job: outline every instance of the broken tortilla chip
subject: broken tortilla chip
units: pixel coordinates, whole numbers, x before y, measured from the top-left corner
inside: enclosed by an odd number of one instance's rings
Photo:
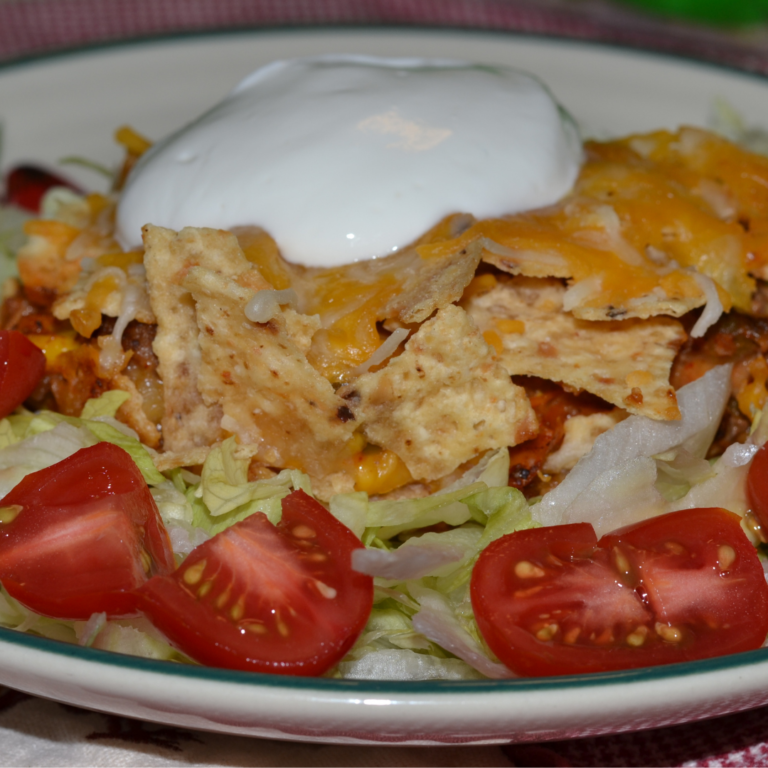
[[[158,370],[163,383],[166,414],[162,421],[164,449],[175,452],[181,452],[195,447],[208,445],[222,438],[221,422],[222,412],[218,404],[205,405],[197,387],[201,359],[194,303],[188,292],[180,283],[184,275],[192,266],[200,265],[239,281],[252,290],[272,287],[247,260],[234,235],[220,230],[187,228],[179,232],[149,225],[143,231],[145,250],[144,259],[150,302],[159,327],[152,347],[159,360]]]
[[[227,431],[237,435],[240,443],[258,446],[257,458],[269,466],[300,468],[312,476],[320,478],[335,472],[356,424],[345,402],[337,396],[331,384],[310,366],[301,347],[305,340],[297,344],[290,332],[291,326],[280,309],[267,323],[253,323],[246,319],[243,309],[254,293],[226,276],[201,267],[191,267],[181,284],[193,296],[201,354],[197,385],[206,405],[219,406],[223,414],[221,424]],[[302,327],[300,336],[303,340],[307,328]]]
[[[483,260],[506,272],[527,277],[555,277],[569,280],[571,289],[565,305],[577,318],[592,320],[644,318],[660,315],[680,316],[713,300],[713,292],[726,312],[732,307],[749,313],[756,277],[768,276],[768,231],[762,223],[766,207],[763,179],[768,178],[768,161],[736,147],[706,131],[684,128],[676,133],[663,132],[611,142],[586,144],[587,158],[573,191],[560,202],[545,209],[497,219],[478,221],[455,239],[421,245],[417,251],[425,257],[441,255],[477,240],[483,245]],[[701,276],[714,282],[714,291],[704,290]]]
[[[682,325],[673,318],[660,317],[645,320],[581,321],[562,309],[566,289],[558,279],[502,278],[491,291],[471,296],[465,304],[466,310],[487,338],[494,342],[500,363],[510,374],[536,376],[592,393],[632,413],[660,420],[680,419],[675,393],[669,381],[672,362],[686,335]]]
[[[145,412],[143,406],[143,397],[132,380],[124,374],[119,374],[110,380],[110,388],[124,391],[130,395],[129,399],[122,403],[117,413],[117,418],[135,431],[143,443],[152,448],[156,448],[160,442],[161,435],[156,424],[151,421]]]
[[[454,253],[431,259],[419,259],[405,272],[402,291],[390,300],[385,309],[382,319],[394,318],[406,324],[423,322],[436,310],[447,306],[459,300],[464,290],[473,278],[482,256],[482,245],[478,242],[471,242],[464,247],[457,249]]]
[[[404,351],[377,372],[364,374],[339,391],[372,443],[391,450],[401,458],[415,479],[432,480],[443,477],[463,463],[488,450],[517,444],[534,436],[538,426],[534,412],[523,389],[513,384],[509,375],[493,358],[492,352],[473,322],[461,308],[449,304],[424,324],[407,343]]]

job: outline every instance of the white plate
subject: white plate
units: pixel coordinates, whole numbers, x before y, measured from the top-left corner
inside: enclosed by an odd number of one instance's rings
[[[708,661],[643,670],[565,678],[457,683],[386,683],[283,678],[162,663],[80,648],[0,629],[0,683],[44,697],[94,709],[175,725],[265,737],[341,743],[395,743],[399,744],[494,743],[576,737],[667,725],[724,714],[768,703],[768,649]],[[53,164],[62,156],[79,155],[110,164],[121,156],[111,139],[115,128],[126,123],[154,139],[202,111],[254,68],[276,58],[332,52],[352,52],[384,55],[449,57],[521,67],[545,79],[557,97],[592,134],[608,135],[688,124],[706,125],[714,98],[725,97],[751,124],[768,126],[768,82],[760,78],[682,60],[585,44],[498,34],[409,31],[316,31],[256,32],[158,41],[87,51],[0,68],[0,115],[5,126],[4,165],[26,160]],[[96,178],[87,171],[77,172],[82,182],[92,186]]]

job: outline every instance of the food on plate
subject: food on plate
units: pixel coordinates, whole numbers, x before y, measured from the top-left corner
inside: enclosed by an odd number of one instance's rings
[[[172,642],[196,660],[210,665],[273,673],[310,675],[322,673],[342,658],[356,640],[369,617],[373,596],[373,579],[352,569],[351,553],[362,546],[360,540],[321,505],[300,489],[284,498],[280,522],[275,526],[263,515],[255,513],[193,550],[173,575],[157,575],[138,589],[139,605],[148,617]]]
[[[116,216],[117,239],[126,247],[141,247],[141,229],[148,223],[176,230],[191,225],[231,230],[235,226],[258,224],[279,243],[282,256],[295,265],[331,267],[396,252],[422,235],[427,227],[449,214],[471,210],[477,216],[488,217],[548,205],[568,191],[578,172],[581,150],[575,126],[565,118],[545,88],[535,78],[508,68],[480,66],[452,60],[387,59],[359,56],[323,56],[275,62],[254,72],[208,112],[151,148],[139,161],[126,182]]]
[[[0,330],[0,400],[0,418],[9,415],[30,396],[44,374],[46,365],[45,357],[38,347],[31,342],[23,333],[11,330]]]
[[[33,213],[38,213],[44,196],[51,188],[69,188],[78,192],[78,188],[67,179],[59,175],[32,165],[23,165],[13,168],[7,175],[5,181],[5,188],[1,203]]]
[[[571,674],[629,668],[705,658],[760,647],[768,632],[768,585],[753,546],[741,529],[739,516],[722,509],[687,509],[648,519],[602,537],[598,541],[590,524],[582,523],[538,528],[512,533],[490,544],[480,555],[472,576],[472,604],[484,639],[509,668],[523,675]]]
[[[174,561],[170,541],[144,477],[126,452],[114,444],[103,442],[80,450],[62,461],[27,475],[0,501],[2,513],[2,537],[0,541],[0,581],[7,592],[26,606],[44,615],[86,620],[95,613],[117,616],[129,615],[137,611],[136,591],[152,573],[164,574],[174,569]]]
[[[36,369],[25,368],[24,408],[10,407],[0,425],[0,486],[5,544],[23,566],[31,568],[23,522],[41,501],[25,497],[39,472],[78,475],[82,452],[124,451],[133,489],[141,485],[145,522],[128,524],[122,492],[99,497],[98,514],[133,528],[134,551],[105,604],[50,594],[30,599],[0,555],[0,623],[72,642],[169,659],[270,672],[393,679],[467,679],[598,671],[695,659],[761,647],[768,630],[768,593],[757,547],[764,541],[768,376],[768,159],[710,131],[692,126],[603,141],[576,141],[576,126],[537,80],[509,70],[444,61],[322,57],[274,64],[254,74],[200,119],[154,146],[131,129],[117,131],[127,154],[108,195],[55,187],[46,192],[15,260],[19,276],[5,283],[1,332],[41,350]],[[67,522],[91,542],[99,538],[84,516]],[[72,546],[98,549],[81,537]]]

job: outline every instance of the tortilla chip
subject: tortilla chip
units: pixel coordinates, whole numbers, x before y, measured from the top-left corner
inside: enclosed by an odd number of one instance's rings
[[[404,277],[402,291],[390,300],[385,309],[383,319],[395,318],[406,324],[423,322],[436,310],[447,306],[459,300],[464,290],[474,276],[482,255],[482,248],[479,242],[473,242],[449,255],[430,259],[419,258],[410,268]]]
[[[160,443],[161,434],[156,424],[149,419],[143,408],[143,397],[132,380],[124,374],[118,374],[111,379],[109,384],[111,389],[121,390],[129,394],[130,398],[121,405],[116,415],[118,419],[136,431],[141,441],[146,445],[155,449]]]
[[[163,382],[166,414],[162,423],[165,450],[178,452],[199,446],[209,445],[222,437],[221,422],[222,412],[217,403],[205,404],[197,388],[201,359],[194,303],[188,292],[181,284],[184,275],[193,266],[200,265],[237,280],[252,290],[272,287],[247,260],[233,235],[220,230],[187,228],[178,233],[149,225],[144,228],[145,264],[151,305],[157,319],[158,331],[152,347],[159,360],[158,370]]]
[[[290,307],[286,307],[281,311],[286,325],[286,331],[296,348],[304,354],[310,349],[313,337],[320,327],[320,320],[319,316],[315,315],[310,316],[298,313]]]
[[[572,289],[565,307],[580,319],[601,320],[650,317],[664,314],[678,317],[706,303],[709,298],[693,270],[715,281],[723,308],[749,312],[756,277],[768,277],[768,228],[763,224],[768,206],[768,161],[705,131],[685,127],[674,133],[665,131],[608,142],[587,142],[587,158],[572,192],[553,206],[508,217],[478,221],[458,237],[418,247],[421,256],[438,256],[477,240],[484,246],[483,260],[508,273],[529,277],[555,277],[568,280]]]
[[[238,436],[240,443],[258,446],[257,458],[269,466],[298,467],[318,478],[334,473],[356,425],[344,401],[336,395],[331,384],[309,365],[304,353],[289,331],[291,325],[281,310],[267,323],[252,323],[245,318],[244,309],[254,292],[221,274],[199,267],[191,267],[181,283],[193,296],[199,328],[199,344],[202,355],[197,380],[199,390],[207,406],[219,405],[223,413],[222,427]]]
[[[568,279],[571,283],[567,306],[579,319],[600,320],[646,318],[662,314],[678,317],[706,303],[706,296],[692,275],[674,267],[671,258],[660,251],[652,251],[657,263],[646,254],[635,250],[622,236],[615,215],[608,206],[598,206],[593,211],[583,210],[580,215],[589,217],[594,228],[579,232],[564,232],[550,221],[535,222],[522,216],[517,220],[502,223],[497,234],[500,243],[484,237],[483,260],[510,274],[537,278],[554,277]]]
[[[563,300],[566,290],[560,281],[525,278],[502,278],[492,290],[469,298],[464,306],[488,340],[495,341],[500,362],[510,374],[536,376],[592,393],[632,413],[660,420],[680,419],[675,393],[669,382],[670,369],[677,351],[687,336],[681,324],[670,318],[592,322],[580,320],[563,310]]]
[[[152,347],[158,359],[158,372],[163,382],[165,413],[161,423],[165,450],[175,453],[181,453],[197,447],[208,446],[221,438],[221,408],[206,406],[196,386],[201,362],[194,303],[190,295],[178,282],[189,260],[174,231],[148,225],[144,230],[145,264],[151,305],[157,320],[157,333]]]
[[[364,374],[340,391],[370,442],[393,451],[403,460],[414,478],[421,480],[437,480],[484,451],[516,444],[532,437],[537,429],[537,421],[524,390],[513,384],[508,373],[493,359],[492,352],[467,314],[457,306],[449,305],[424,324],[405,346],[405,351],[377,372]]]

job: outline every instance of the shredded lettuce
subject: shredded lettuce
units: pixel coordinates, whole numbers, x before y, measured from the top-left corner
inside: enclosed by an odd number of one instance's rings
[[[699,379],[681,388],[677,395],[682,418],[678,421],[659,422],[646,417],[632,416],[597,438],[590,453],[583,457],[560,485],[545,495],[532,509],[533,518],[546,525],[580,522],[591,522],[598,536],[609,531],[665,511],[665,497],[656,489],[657,469],[654,457],[674,449],[682,449],[694,457],[704,457],[720,422],[731,390],[730,378],[731,366],[725,365],[714,368]]]
[[[332,500],[331,513],[339,513],[354,524],[353,530],[359,530],[364,519],[365,523],[362,539],[366,545],[375,539],[384,542],[404,532],[427,528],[440,523],[458,527],[472,518],[474,512],[463,500],[490,487],[506,486],[508,481],[509,454],[507,448],[488,454],[476,465],[450,486],[429,496],[414,499],[384,500],[369,500],[365,494],[344,495],[350,498]]]
[[[204,464],[200,483],[190,487],[185,491],[193,510],[192,523],[213,535],[257,512],[264,513],[273,524],[279,522],[282,513],[281,502],[291,491],[301,489],[311,494],[311,487],[308,476],[297,470],[284,469],[276,477],[248,482],[249,457],[239,458],[236,454],[237,445],[234,436],[212,448]]]
[[[353,554],[353,568],[374,576],[374,605],[366,627],[349,653],[328,675],[352,679],[409,680],[503,678],[512,675],[486,647],[475,622],[469,590],[473,565],[489,543],[509,533],[544,524],[584,521],[592,523],[599,534],[633,520],[677,509],[716,504],[745,515],[744,480],[753,454],[768,437],[768,417],[758,413],[748,444],[731,446],[716,462],[704,459],[729,393],[730,368],[720,367],[677,393],[683,417],[680,422],[657,422],[633,416],[603,435],[559,487],[531,505],[518,490],[508,487],[508,450],[491,451],[450,485],[427,497],[408,499],[375,499],[362,492],[337,494],[329,500],[330,512],[360,537],[366,546]],[[50,465],[102,439],[124,448],[141,468],[170,536],[177,562],[210,537],[253,514],[262,513],[274,524],[280,521],[282,499],[297,488],[312,494],[309,478],[297,470],[286,470],[266,479],[248,480],[250,457],[232,438],[212,447],[199,476],[183,468],[160,473],[153,462],[154,453],[142,445],[135,433],[114,418],[128,394],[114,390],[87,402],[80,419],[45,411],[33,414],[22,409],[0,422],[0,493],[6,493],[27,474]],[[87,622],[58,621],[33,614],[0,590],[0,625],[91,647],[154,658],[190,662],[170,646],[144,618],[112,620],[96,614]]]
[[[368,653],[361,654],[356,658],[352,656],[338,664],[339,675],[346,679],[371,679],[413,681],[434,680],[461,680],[484,679],[484,676],[465,662],[457,658],[444,658],[405,649],[373,649]]]
[[[115,417],[119,409],[126,401],[130,399],[130,394],[120,390],[111,390],[104,393],[99,397],[89,399],[85,404],[81,413],[81,418],[86,420],[95,419],[102,417]]]
[[[479,676],[502,677],[511,675],[485,648],[476,626],[469,598],[469,585],[473,566],[481,551],[492,541],[510,532],[534,526],[526,499],[519,491],[507,486],[506,459],[504,475],[483,474],[485,467],[462,480],[476,480],[437,497],[440,502],[412,507],[411,520],[424,521],[424,509],[433,517],[442,511],[442,519],[455,515],[457,506],[463,507],[460,525],[442,532],[431,531],[409,536],[405,540],[376,538],[372,547],[353,553],[353,568],[376,577],[377,602],[361,639],[338,667],[338,673],[345,676],[385,679],[472,679]],[[488,488],[485,479],[504,484]],[[376,510],[367,520],[378,520]],[[428,654],[436,661],[425,661],[424,654]],[[356,494],[355,503],[363,501]]]
[[[137,434],[113,418],[125,398],[125,393],[108,392],[97,399],[87,401],[83,412],[96,415],[92,418],[76,418],[45,410],[32,414],[23,409],[7,418],[9,426],[3,426],[0,430],[5,437],[0,437],[0,445],[10,439],[10,431],[18,440],[17,444],[0,449],[0,467],[7,466],[8,461],[26,469],[33,461],[17,461],[13,453],[34,454],[34,468],[27,469],[24,474],[47,467],[71,455],[81,449],[99,442],[110,442],[124,449],[138,466],[148,485],[156,485],[165,481],[165,477],[157,470],[148,449],[139,441]]]

